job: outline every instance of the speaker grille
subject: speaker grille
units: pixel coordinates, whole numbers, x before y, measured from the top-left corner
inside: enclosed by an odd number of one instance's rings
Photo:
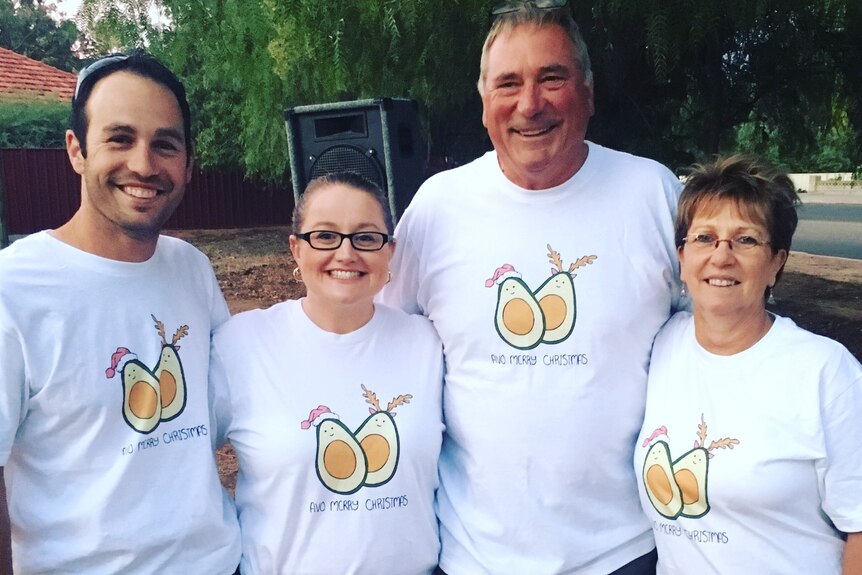
[[[332,146],[323,151],[313,163],[310,172],[309,180],[329,173],[341,171],[351,171],[361,175],[378,185],[385,192],[387,188],[386,180],[379,162],[373,150],[367,151],[355,146],[341,144]]]

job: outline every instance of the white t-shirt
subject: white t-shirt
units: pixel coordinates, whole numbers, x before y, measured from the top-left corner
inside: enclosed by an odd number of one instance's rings
[[[642,420],[649,354],[654,336],[670,314],[678,293],[672,225],[680,181],[658,163],[590,144],[587,162],[573,177],[558,187],[537,192],[516,187],[501,173],[494,151],[467,165],[432,177],[422,186],[398,224],[392,283],[384,289],[384,300],[409,312],[421,312],[431,319],[443,342],[448,367],[443,401],[447,427],[440,464],[441,487],[438,495],[442,542],[441,567],[449,574],[605,574],[650,551],[655,543],[640,508],[631,460],[635,437]]]
[[[211,328],[226,320],[229,314],[207,258],[186,242],[161,236],[154,255],[144,263],[117,262],[82,252],[42,232],[16,242],[0,254],[0,463],[4,468],[12,530],[15,573],[151,574],[156,573],[231,574],[239,562],[240,544],[235,509],[218,481],[207,401],[207,376]]]
[[[427,319],[378,305],[370,322],[352,333],[340,335],[324,331],[308,320],[299,301],[290,300],[267,309],[237,314],[214,335],[211,381],[220,437],[229,438],[237,454],[240,468],[235,494],[243,538],[243,575],[382,574],[414,575],[431,573],[437,563],[440,539],[433,506],[442,431],[441,394],[444,361],[439,340]]]
[[[670,320],[656,339],[649,376],[647,410],[634,457],[642,504],[652,524],[659,554],[658,572],[665,575],[702,574],[840,574],[844,543],[840,532],[862,531],[862,367],[841,344],[798,328],[790,319],[777,317],[769,332],[751,348],[728,357],[711,354],[696,342],[691,313],[681,312]]]

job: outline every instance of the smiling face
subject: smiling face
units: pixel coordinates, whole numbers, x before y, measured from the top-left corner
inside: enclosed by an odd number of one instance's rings
[[[379,251],[359,251],[353,248],[349,240],[345,239],[337,250],[316,250],[307,242],[291,235],[290,248],[301,274],[307,294],[302,307],[313,321],[325,328],[330,325],[330,319],[338,319],[340,324],[353,329],[359,327],[373,315],[373,298],[388,281],[389,264],[394,250],[394,243],[388,243]],[[346,234],[365,231],[387,233],[384,215],[376,199],[368,193],[345,184],[329,184],[315,190],[307,199],[303,212],[302,233],[318,230],[334,231]]]
[[[681,278],[686,284],[693,306],[695,318],[721,317],[742,322],[762,318],[765,311],[764,293],[766,288],[775,284],[776,277],[788,254],[784,249],[774,253],[768,244],[741,251],[731,249],[728,242],[721,242],[717,248],[698,249],[686,244],[678,251],[681,268]],[[688,234],[714,234],[723,239],[746,234],[766,241],[770,239],[765,226],[744,215],[733,202],[725,201],[715,205],[708,205],[695,215],[688,230]]]
[[[579,169],[586,157],[587,149],[584,140],[589,120],[594,113],[592,84],[587,82],[574,57],[575,46],[562,27],[556,25],[538,26],[530,24],[516,27],[510,32],[499,36],[488,49],[486,72],[482,93],[483,121],[497,153],[501,169],[513,183],[527,189],[546,189],[563,183]]]
[[[87,122],[87,158],[82,154],[80,143],[70,130],[66,136],[67,151],[74,170],[82,176],[81,220],[85,224],[82,230],[84,237],[101,237],[103,242],[122,237],[138,241],[155,242],[161,228],[180,202],[192,174],[183,129],[183,119],[176,97],[164,86],[152,80],[127,72],[116,72],[102,79],[95,85],[86,106]]]

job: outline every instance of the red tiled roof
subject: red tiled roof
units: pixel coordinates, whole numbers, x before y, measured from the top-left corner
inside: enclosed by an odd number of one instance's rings
[[[4,48],[0,48],[0,98],[28,98],[45,96],[53,93],[66,101],[71,101],[76,83],[76,75],[72,73],[63,71]]]

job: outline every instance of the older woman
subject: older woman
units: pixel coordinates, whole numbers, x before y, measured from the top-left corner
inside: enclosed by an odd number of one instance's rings
[[[243,544],[242,574],[428,574],[435,568],[440,544],[433,505],[442,432],[441,394],[443,367],[441,344],[428,320],[374,303],[373,298],[390,279],[389,264],[395,245],[385,200],[375,185],[353,173],[336,173],[311,181],[296,206],[290,248],[297,264],[293,277],[305,284],[307,295],[269,308],[238,314],[214,335],[211,380],[219,440],[230,439],[240,463],[236,494]]]
[[[670,319],[655,340],[650,369],[646,413],[635,455],[642,506],[652,522],[659,555],[658,574],[812,573],[817,575],[862,573],[862,412],[862,366],[841,344],[798,328],[791,320],[771,314],[764,305],[783,268],[797,222],[795,209],[798,199],[790,179],[753,159],[737,155],[694,169],[681,196],[676,225],[676,239],[682,276],[694,313],[680,312]]]

